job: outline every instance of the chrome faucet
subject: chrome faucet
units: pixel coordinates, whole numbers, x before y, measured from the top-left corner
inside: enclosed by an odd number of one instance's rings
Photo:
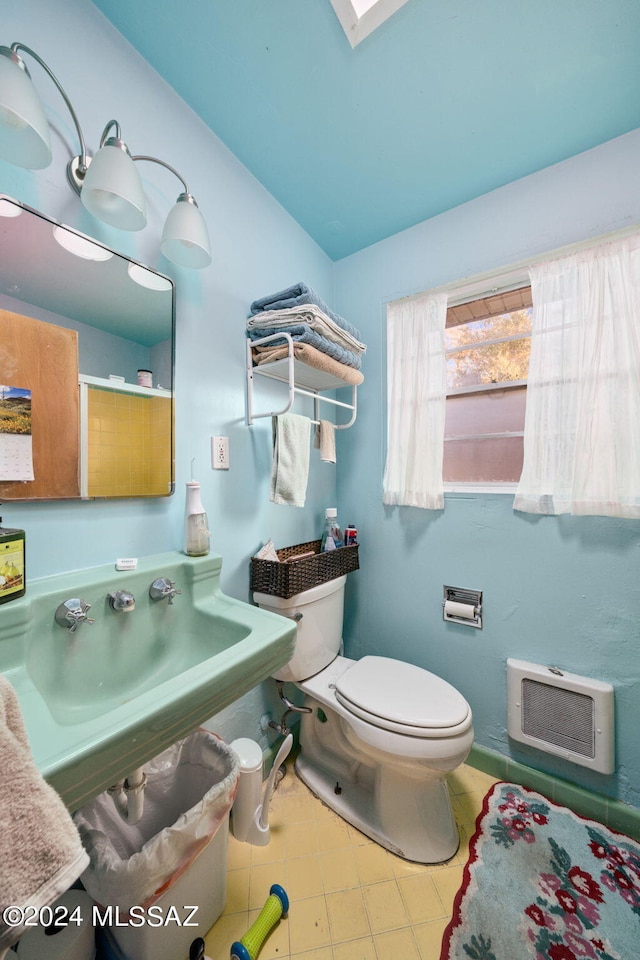
[[[167,599],[169,604],[173,604],[173,598],[177,595],[182,593],[182,589],[176,588],[175,582],[163,577],[154,580],[149,589],[149,595],[151,599],[155,601]]]
[[[71,598],[59,605],[55,614],[55,620],[59,625],[68,629],[71,633],[75,633],[81,623],[93,624],[96,620],[87,616],[87,613],[92,605],[80,598]]]
[[[132,612],[135,608],[135,599],[132,593],[126,590],[118,590],[107,595],[110,607],[116,612]]]

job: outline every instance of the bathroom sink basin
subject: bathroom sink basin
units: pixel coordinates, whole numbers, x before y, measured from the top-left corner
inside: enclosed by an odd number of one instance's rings
[[[110,564],[28,583],[26,596],[0,609],[0,670],[12,683],[20,700],[32,751],[39,770],[73,810],[149,760],[268,677],[292,657],[296,625],[268,612],[226,596],[220,590],[221,557],[191,558],[176,552],[141,559],[135,572],[119,572]],[[80,598],[90,604],[88,615],[95,623],[82,622],[73,632],[55,621],[56,608],[70,598]],[[151,600],[148,588],[157,577],[166,577],[183,591],[172,599]],[[108,594],[124,588],[135,596],[135,610],[115,612],[108,601]]]
[[[51,630],[44,643],[42,633],[36,628],[33,641],[29,643],[26,664],[27,673],[42,697],[54,720],[61,725],[84,723],[120,706],[237,644],[251,633],[251,626],[213,613],[207,614],[193,609],[185,619],[182,598],[177,598],[171,606],[164,600],[157,604],[161,609],[149,611],[148,624],[141,625],[134,612],[122,614],[105,613],[101,620],[71,633]],[[152,603],[145,598],[136,608]]]

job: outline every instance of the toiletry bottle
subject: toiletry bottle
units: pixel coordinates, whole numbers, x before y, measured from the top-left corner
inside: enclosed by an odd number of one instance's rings
[[[203,556],[209,553],[210,545],[210,535],[207,517],[200,498],[200,483],[192,480],[186,484],[185,530],[184,553],[190,556]]]
[[[352,524],[350,524],[345,528],[344,541],[345,546],[352,546],[357,545],[357,528]]]
[[[26,591],[25,546],[25,534],[24,530],[5,528],[1,527],[2,520],[0,516],[0,604],[23,596]]]
[[[327,508],[325,511],[325,525],[321,541],[321,552],[328,552],[337,548],[343,546],[343,540],[338,521],[336,508]]]

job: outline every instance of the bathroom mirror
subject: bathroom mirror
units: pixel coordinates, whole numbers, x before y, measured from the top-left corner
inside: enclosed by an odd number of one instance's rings
[[[116,497],[154,497],[171,495],[174,483],[174,389],[175,295],[173,281],[9,197],[0,195],[0,501]]]

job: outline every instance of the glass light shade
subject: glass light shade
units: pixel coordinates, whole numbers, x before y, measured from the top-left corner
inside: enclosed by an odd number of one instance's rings
[[[69,252],[83,259],[95,261],[106,261],[113,258],[113,254],[110,250],[95,243],[89,239],[72,232],[61,226],[55,226],[53,230],[53,236],[57,243]]]
[[[22,213],[22,208],[16,204],[4,199],[0,199],[0,216],[8,218],[14,218],[20,216]]]
[[[90,162],[81,190],[81,200],[86,209],[101,221],[122,230],[135,231],[142,229],[146,224],[146,208],[144,195],[140,179],[131,156],[119,146],[111,145],[107,142],[96,154]]]
[[[0,52],[0,156],[11,163],[29,169],[42,169],[50,164],[52,156],[48,124],[39,98],[28,74],[4,53]]]
[[[168,279],[145,268],[133,262],[129,262],[127,268],[129,277],[135,282],[147,289],[155,291],[166,292],[171,290],[171,283]]]
[[[164,226],[161,242],[162,253],[171,261],[181,266],[194,269],[201,269],[209,266],[212,260],[206,223],[195,202],[183,193],[170,211]]]

